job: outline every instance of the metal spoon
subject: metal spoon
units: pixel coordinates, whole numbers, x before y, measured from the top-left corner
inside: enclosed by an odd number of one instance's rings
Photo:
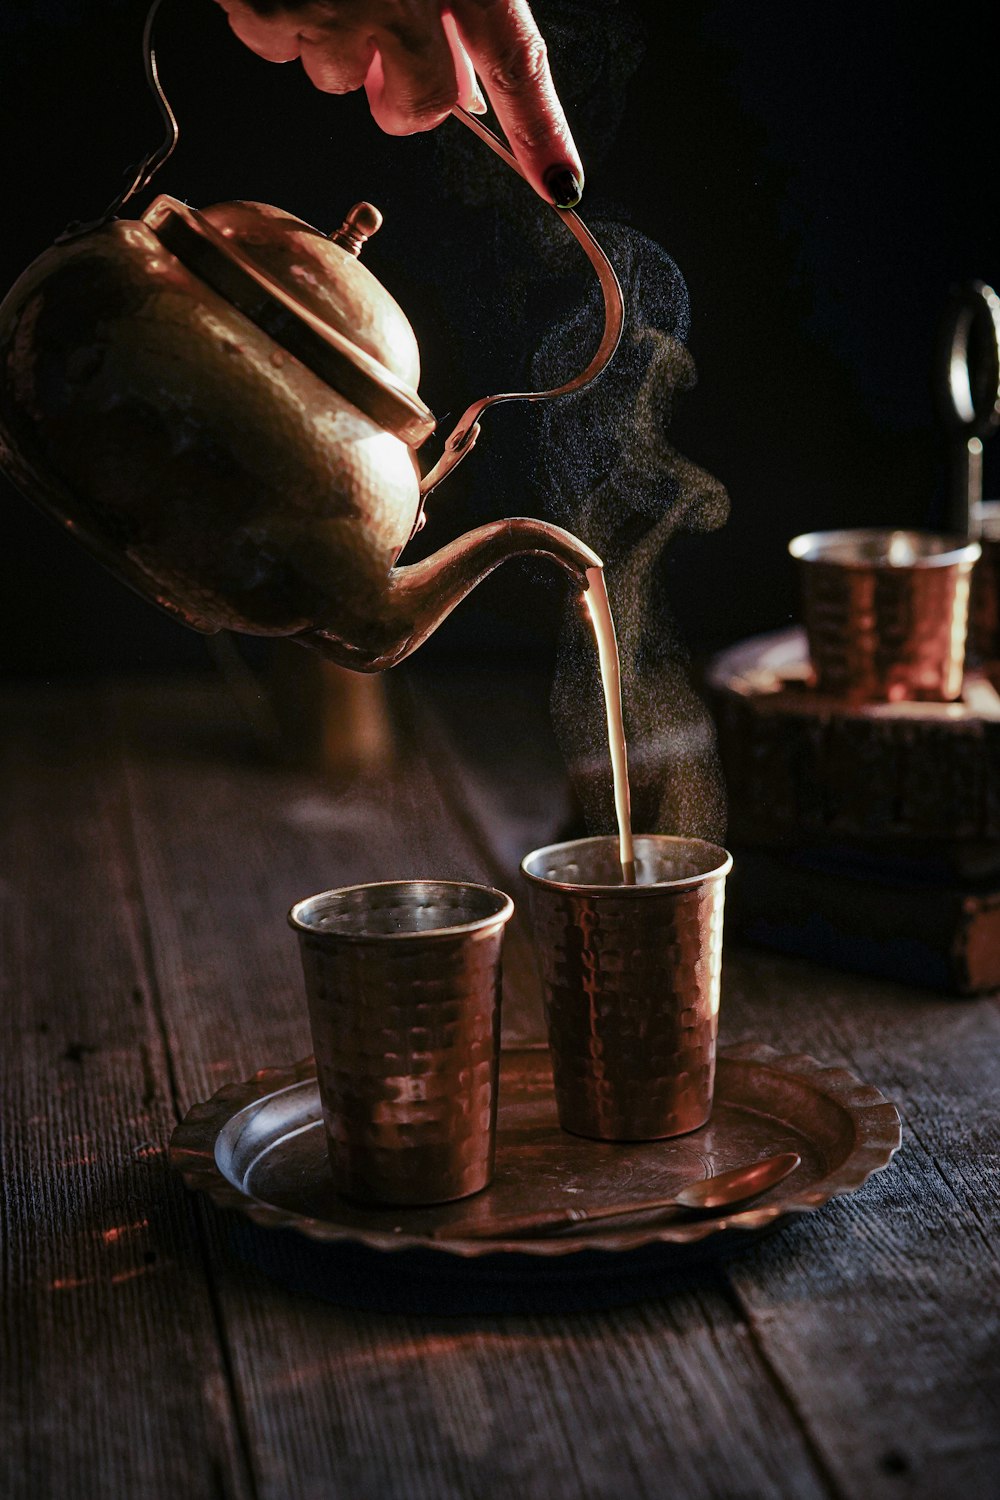
[[[647,1199],[591,1209],[573,1208],[529,1214],[515,1214],[493,1218],[452,1222],[433,1231],[432,1237],[455,1239],[489,1239],[530,1234],[544,1234],[572,1226],[647,1212],[668,1210],[703,1212],[727,1207],[756,1197],[779,1183],[800,1165],[801,1159],[796,1152],[786,1152],[754,1163],[729,1170],[689,1184],[669,1198]]]

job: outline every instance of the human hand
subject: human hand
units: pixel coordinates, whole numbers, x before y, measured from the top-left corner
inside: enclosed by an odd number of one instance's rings
[[[477,73],[528,182],[540,195],[562,207],[574,207],[582,193],[583,169],[550,75],[544,43],[525,0],[447,0],[447,10],[441,0],[220,0],[233,31],[252,50],[275,63],[299,59],[315,87],[330,93],[347,93],[364,86],[374,120],[389,134],[406,135],[440,125],[456,103],[476,114],[487,109],[477,81]]]

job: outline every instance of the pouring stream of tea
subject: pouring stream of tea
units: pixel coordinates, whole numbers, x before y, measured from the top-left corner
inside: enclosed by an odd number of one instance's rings
[[[607,590],[603,567],[591,567],[586,571],[587,587],[585,598],[597,644],[602,685],[605,701],[613,780],[615,806],[619,832],[620,859],[623,883],[631,886],[637,882],[631,824],[630,795],[622,706],[620,666],[616,635]]]

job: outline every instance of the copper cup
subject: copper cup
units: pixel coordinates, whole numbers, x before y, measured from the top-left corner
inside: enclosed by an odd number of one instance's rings
[[[525,857],[521,869],[528,882],[536,948],[542,980],[560,1125],[574,1134],[601,1140],[653,1140],[685,1134],[703,1125],[711,1113],[720,991],[725,878],[733,861],[723,848],[697,839],[650,835],[635,838],[637,885],[622,885],[617,838],[589,838],[539,849]]]
[[[514,911],[511,899],[498,890],[472,884],[437,881],[399,881],[349,887],[313,896],[294,905],[288,917],[299,938],[331,1167],[338,1192],[362,1202],[401,1205],[429,1204],[463,1198],[487,1186],[493,1171],[499,1059],[502,930]]]
[[[962,691],[972,568],[980,555],[980,544],[953,537],[906,531],[863,529],[805,534],[795,538],[788,547],[800,566],[805,623],[816,686],[820,691],[855,702],[918,700],[951,701]]]

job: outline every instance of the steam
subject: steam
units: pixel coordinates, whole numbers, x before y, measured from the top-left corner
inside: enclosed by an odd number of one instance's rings
[[[620,349],[600,381],[587,391],[539,406],[500,408],[478,452],[470,458],[451,494],[464,493],[466,520],[528,512],[561,523],[602,555],[619,641],[634,828],[722,840],[725,828],[725,796],[710,717],[690,683],[687,654],[670,607],[666,553],[677,532],[711,532],[727,519],[729,501],[722,484],[676,451],[668,439],[676,398],[695,384],[695,366],[686,346],[690,308],[683,277],[664,249],[608,214],[600,219],[588,195],[583,216],[615,264],[625,294],[626,324]],[[490,373],[493,389],[525,388],[523,368],[510,368],[512,350],[522,347],[532,323],[549,331],[536,337],[527,388],[551,388],[582,369],[602,327],[603,309],[599,288],[570,236],[509,171],[465,131],[441,129],[432,136],[437,187],[463,205],[459,244],[465,249],[448,257],[448,296],[461,284],[462,318],[449,329],[455,364]],[[533,8],[549,45],[555,75],[585,161],[595,170],[610,149],[644,51],[637,8],[627,0],[537,0]],[[570,604],[563,622],[551,705],[556,732],[590,831],[611,834],[616,825],[596,647],[582,604]]]
[[[677,396],[695,384],[694,363],[684,344],[689,320],[687,292],[679,272],[664,250],[637,232],[617,224],[590,221],[623,281],[627,320],[621,347],[605,376],[590,390],[536,409],[540,490],[547,514],[587,541],[605,560],[609,595],[618,633],[635,830],[675,833],[721,840],[725,830],[725,796],[710,717],[689,681],[687,655],[671,613],[664,553],[677,531],[710,531],[724,524],[729,498],[720,483],[674,449],[667,437]],[[592,635],[579,608],[570,606],[563,624],[552,706],[556,733],[591,832],[612,832],[615,826],[600,686]],[[580,351],[592,343],[603,313],[595,290],[544,341],[532,365],[536,385],[552,384],[580,362]]]

